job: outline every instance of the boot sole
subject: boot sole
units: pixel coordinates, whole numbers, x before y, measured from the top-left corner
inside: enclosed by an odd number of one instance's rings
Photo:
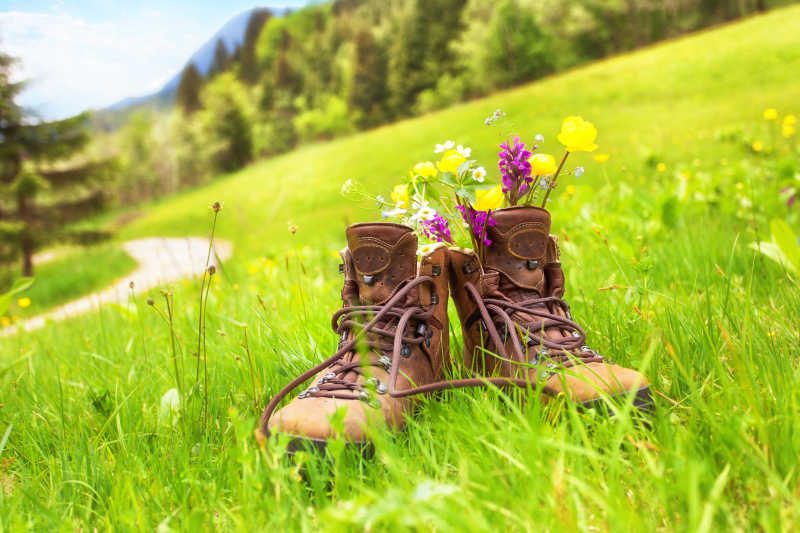
[[[636,391],[633,403],[633,408],[643,413],[651,413],[654,409],[654,404],[652,394],[649,386],[640,388]],[[602,398],[581,402],[579,409],[582,411],[592,409],[608,411],[611,417],[615,414],[613,410],[609,410],[606,402]],[[627,393],[623,393],[610,396],[613,403],[619,403],[624,402],[627,398]]]
[[[292,457],[298,452],[305,451],[314,453],[325,454],[327,448],[328,440],[305,437],[293,437],[289,442],[287,446],[287,456]],[[345,450],[356,449],[364,459],[371,459],[374,455],[374,446],[372,442],[368,441],[345,441]]]

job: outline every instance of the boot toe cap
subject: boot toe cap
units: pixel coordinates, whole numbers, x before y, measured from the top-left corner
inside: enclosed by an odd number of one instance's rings
[[[609,363],[590,363],[572,367],[551,377],[547,383],[557,391],[566,394],[575,402],[585,402],[598,399],[604,395],[616,396],[649,387],[649,382],[645,376],[635,370]]]
[[[362,401],[319,397],[308,397],[301,399],[296,398],[273,415],[269,423],[270,433],[282,433],[298,437],[322,440],[338,437],[344,437],[347,441],[360,442],[368,440],[367,433],[367,428],[383,422],[383,416],[380,411],[366,406]],[[339,409],[346,409],[341,427],[344,434],[340,434],[331,422]]]

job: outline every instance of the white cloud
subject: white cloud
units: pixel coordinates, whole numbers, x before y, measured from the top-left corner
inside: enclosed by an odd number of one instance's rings
[[[89,107],[100,108],[126,97],[155,90],[170,77],[208,36],[207,30],[185,18],[172,20],[162,12],[150,10],[123,24],[107,22],[91,23],[56,9],[51,13],[0,12],[0,33],[2,49],[22,60],[22,76],[29,80],[29,86],[20,97],[20,103],[31,107],[46,117],[60,117],[75,113]]]

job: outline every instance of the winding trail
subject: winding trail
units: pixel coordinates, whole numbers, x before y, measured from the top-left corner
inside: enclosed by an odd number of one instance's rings
[[[45,325],[48,320],[59,320],[91,311],[104,303],[125,301],[130,293],[130,283],[134,282],[135,291],[139,293],[158,285],[201,274],[205,269],[209,243],[208,239],[199,237],[177,238],[156,237],[129,241],[122,245],[124,250],[139,264],[138,268],[109,287],[69,302],[47,312],[0,330],[0,336],[7,336],[23,330],[32,331]],[[225,260],[231,255],[233,246],[230,242],[215,239],[214,250],[219,260]],[[218,263],[213,253],[211,259],[212,264]]]

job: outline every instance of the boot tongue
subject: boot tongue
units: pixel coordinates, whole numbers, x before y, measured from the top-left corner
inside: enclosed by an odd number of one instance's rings
[[[544,268],[550,229],[550,213],[543,208],[523,206],[496,210],[491,214],[496,224],[487,229],[487,235],[492,244],[487,246],[485,268],[500,272],[499,290],[514,300],[532,296],[530,291],[534,291],[540,296],[544,295],[546,284]]]
[[[417,238],[410,227],[392,223],[364,223],[350,226],[346,232],[349,249],[353,259],[353,264],[361,305],[380,304],[388,300],[396,288],[405,281],[414,277],[416,273],[416,264]]]

